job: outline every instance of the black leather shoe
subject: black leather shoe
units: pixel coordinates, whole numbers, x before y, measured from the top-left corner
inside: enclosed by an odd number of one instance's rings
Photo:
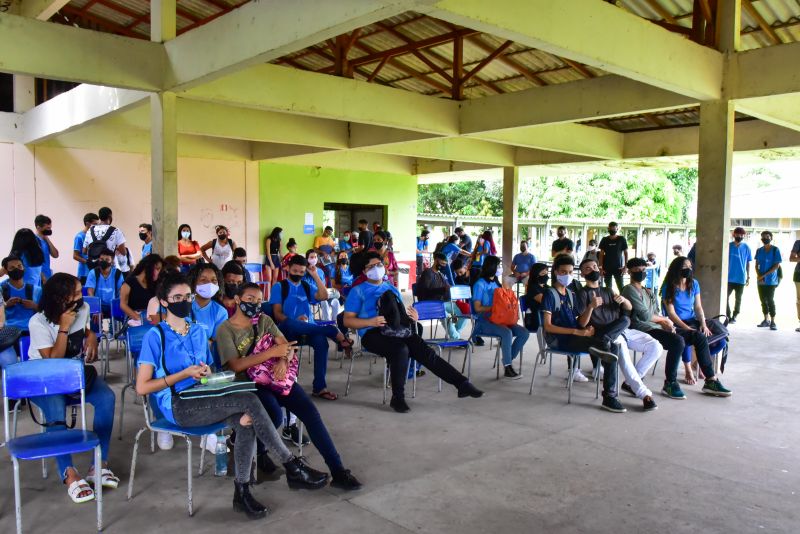
[[[249,519],[260,519],[265,517],[269,514],[269,510],[255,499],[250,492],[249,488],[249,484],[235,482],[235,491],[233,501],[233,510],[245,513]]]
[[[483,394],[483,392],[475,387],[470,381],[465,381],[458,389],[458,397],[463,398],[467,397],[480,398]]]
[[[350,470],[344,469],[343,470],[332,473],[331,486],[348,491],[355,491],[361,489],[362,485],[351,473]]]
[[[403,397],[395,397],[393,396],[390,401],[390,407],[394,409],[397,413],[406,413],[410,411],[410,408]]]
[[[324,487],[328,481],[328,474],[313,469],[303,462],[302,458],[293,457],[293,459],[284,464],[288,486],[292,489],[306,489],[315,490]]]

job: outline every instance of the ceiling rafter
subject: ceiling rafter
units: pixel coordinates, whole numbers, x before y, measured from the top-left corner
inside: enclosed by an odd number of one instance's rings
[[[127,36],[141,39],[142,35],[138,34],[131,30],[114,22],[89,12],[84,13],[68,4],[60,9],[65,13],[82,18],[89,21],[93,22],[106,29],[111,33],[115,33]]]
[[[389,65],[404,72],[410,76],[434,88],[438,91],[448,95],[450,94],[450,88],[426,75],[421,73],[392,57],[388,57],[387,61]],[[354,46],[362,50],[368,54],[376,54],[375,50],[365,43],[358,41]],[[393,84],[397,82],[394,80],[387,83]],[[367,74],[365,78],[370,77]]]
[[[766,21],[761,15],[750,0],[742,0],[742,5],[751,17],[755,20],[758,25],[767,35],[773,44],[783,44],[782,40],[771,26]]]

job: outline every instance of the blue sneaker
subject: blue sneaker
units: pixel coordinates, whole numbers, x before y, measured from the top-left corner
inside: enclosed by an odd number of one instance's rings
[[[677,381],[669,382],[665,381],[664,385],[661,391],[663,395],[673,399],[680,400],[685,400],[686,396],[680,387]]]

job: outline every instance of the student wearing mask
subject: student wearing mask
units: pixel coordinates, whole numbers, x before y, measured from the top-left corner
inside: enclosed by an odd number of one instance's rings
[[[486,238],[486,231],[484,233],[478,236],[475,247],[472,253],[471,260],[470,277],[472,284],[476,283],[479,278],[485,259],[492,255],[491,249],[492,245]]]
[[[644,286],[652,291],[655,295],[659,295],[659,288],[661,267],[656,258],[656,254],[650,251],[647,255]]]
[[[42,273],[46,279],[52,276],[52,270],[50,264],[50,258],[59,258],[59,251],[53,244],[50,238],[52,234],[52,221],[48,216],[40,214],[35,217],[34,223],[36,231],[36,236],[43,253],[44,261]]]
[[[377,252],[382,258],[386,272],[386,274],[395,286],[396,288],[399,270],[399,266],[397,262],[393,251],[387,245],[388,237],[386,232],[380,231],[373,236],[372,246],[369,250]]]
[[[243,270],[245,275],[244,280],[245,283],[252,283],[251,273],[246,269],[247,259],[247,253],[245,249],[241,247],[235,247],[233,254],[233,260],[240,265]]]
[[[557,229],[557,239],[553,241],[551,248],[551,257],[554,258],[561,254],[572,254],[574,250],[574,242],[567,237],[567,231],[565,226],[559,226]]]
[[[757,326],[767,327],[771,330],[777,330],[775,319],[776,309],[775,311],[774,293],[781,280],[780,265],[782,261],[780,250],[772,244],[773,236],[771,232],[765,231],[760,234],[763,246],[757,249],[755,256],[758,292],[761,303],[764,320]]]
[[[274,227],[271,233],[265,239],[264,281],[268,283],[265,286],[265,299],[269,300],[271,283],[277,282],[280,278],[281,260],[282,227]],[[294,253],[289,245],[294,240],[290,238],[287,248],[291,253]]]
[[[319,264],[319,258],[317,254],[313,249],[309,249],[306,253],[305,259],[307,267],[303,279],[307,284],[319,286],[321,282],[321,287],[328,288],[330,285],[328,274]],[[322,321],[336,322],[340,311],[340,303],[336,294],[332,291],[328,291],[326,299],[319,301],[321,315]],[[288,278],[291,260],[286,269],[286,278]]]
[[[443,302],[448,316],[455,319],[454,322],[447,319],[440,320],[447,333],[450,340],[457,340],[461,338],[461,333],[466,323],[466,319],[462,316],[460,311],[450,300],[450,295],[449,291],[453,281],[445,275],[445,270],[449,270],[449,265],[446,256],[441,252],[433,253],[433,261],[430,269],[424,270],[417,283],[417,297],[420,301],[433,300]]]
[[[333,228],[329,226],[326,226],[323,231],[322,235],[315,238],[313,248],[316,252],[321,264],[326,270],[328,276],[332,276],[335,266],[335,262],[333,257],[334,251],[336,247],[336,243],[332,236],[333,234]]]
[[[342,238],[338,242],[339,251],[347,252],[348,257],[352,254],[353,246],[353,242],[352,233],[349,231],[345,231]]]
[[[41,298],[42,288],[25,281],[25,267],[20,259],[15,256],[8,256],[2,260],[2,266],[10,278],[0,284],[0,288],[5,304],[5,324],[27,332],[29,320],[38,310],[38,306]]]
[[[193,239],[192,229],[190,225],[184,223],[179,226],[178,231],[178,257],[180,258],[182,266],[182,272],[187,273],[191,267],[197,263],[203,256],[199,243]]]
[[[795,241],[790,254],[790,261],[796,263],[797,263],[794,270],[793,280],[796,288],[796,304],[798,321],[800,321],[800,239]],[[800,326],[794,330],[800,333]]]
[[[429,254],[429,239],[430,231],[427,229],[423,229],[420,235],[416,240],[416,274],[418,279],[423,272],[424,264],[424,256]]]
[[[99,223],[99,219],[97,215],[93,213],[86,213],[83,219],[84,228],[76,234],[73,240],[73,259],[78,263],[77,276],[83,285],[89,272],[87,265],[88,256],[84,251],[84,243],[86,234],[91,226]]]
[[[126,278],[120,289],[120,308],[127,315],[130,326],[137,326],[141,324],[141,312],[147,310],[150,299],[156,295],[156,286],[164,263],[158,254],[151,254],[142,260]]]
[[[522,283],[523,285],[527,285],[531,269],[534,263],[536,263],[536,258],[528,249],[528,244],[525,240],[520,243],[520,252],[513,257],[512,262],[512,275],[515,279],[517,283]]]
[[[142,259],[153,252],[152,247],[153,236],[152,235],[152,225],[148,223],[143,223],[139,225],[138,231],[138,235],[141,241],[143,242],[141,254],[141,259]]]
[[[217,225],[215,228],[216,238],[206,243],[200,248],[202,255],[206,262],[214,264],[219,270],[229,261],[233,260],[233,252],[236,247],[235,242],[229,238],[229,230],[224,225]],[[211,254],[206,253],[210,250]]]
[[[220,324],[228,319],[228,314],[224,307],[219,303],[221,282],[221,273],[213,263],[195,265],[190,271],[187,280],[195,296],[192,304],[190,318],[204,328],[209,342],[212,346],[212,356],[216,356],[214,352],[213,344],[215,340],[215,333]]]
[[[531,268],[524,298],[529,312],[531,315],[531,321],[527,325],[529,331],[533,332],[537,331],[540,326],[540,322],[541,306],[545,295],[549,287],[548,283],[549,277],[549,269],[547,265],[543,263],[535,263]]]
[[[221,272],[223,283],[223,289],[222,304],[226,309],[229,318],[236,312],[236,303],[235,298],[239,289],[244,283],[244,270],[237,262],[231,261],[226,263]]]
[[[373,247],[373,238],[374,234],[369,229],[367,219],[360,219],[358,222],[358,240],[357,244],[354,248],[354,252],[363,252],[368,250]]]
[[[88,253],[90,245],[96,241],[105,241],[105,248],[115,252],[115,262],[118,268],[124,272],[129,271],[129,252],[126,245],[126,240],[122,231],[112,226],[113,220],[113,214],[111,209],[107,207],[102,207],[97,213],[101,223],[90,227],[86,234],[84,242],[84,253]],[[93,266],[93,258],[89,258],[89,267]],[[110,231],[110,236],[106,236]]]
[[[454,233],[459,239],[459,245],[461,249],[467,253],[467,255],[471,254],[473,250],[473,243],[471,237],[460,226],[454,229]]]
[[[727,293],[726,314],[730,319],[730,323],[735,323],[740,311],[742,297],[744,286],[749,285],[750,277],[750,263],[753,259],[749,245],[743,242],[746,235],[744,228],[740,227],[736,227],[733,232],[733,241],[729,243],[729,264]],[[729,301],[731,293],[735,293],[735,303],[732,315]]]
[[[24,282],[35,287],[41,287],[45,280],[43,270],[45,259],[36,235],[33,231],[27,228],[21,228],[16,233],[13,239],[10,256],[14,256],[20,260],[24,267]],[[6,273],[4,268],[0,275],[0,277]]]
[[[332,282],[332,286],[339,291],[343,298],[346,297],[353,284],[354,278],[350,270],[349,263],[349,257],[347,251],[340,251],[337,255],[336,270]]]
[[[582,259],[582,261],[589,259],[593,260],[599,263],[598,258],[599,251],[597,247],[597,240],[591,239],[588,244],[587,249]]]
[[[111,318],[111,305],[113,300],[120,297],[120,291],[124,282],[122,273],[113,265],[114,255],[113,251],[107,249],[100,253],[99,266],[89,272],[86,282],[86,287],[88,296],[96,296],[100,298],[102,311],[102,315],[106,318]]]
[[[477,316],[474,331],[475,335],[489,335],[499,337],[502,355],[502,363],[504,367],[504,379],[515,380],[522,378],[521,374],[514,370],[512,363],[521,353],[530,335],[530,331],[518,324],[507,326],[496,324],[490,321],[495,290],[501,286],[502,270],[499,259],[495,256],[489,256],[484,261],[480,276],[473,289],[473,307]]]
[[[598,261],[600,266],[600,271],[604,278],[605,287],[611,287],[612,279],[616,282],[617,290],[621,293],[623,286],[623,275],[626,270],[625,266],[628,259],[628,245],[624,236],[618,235],[619,228],[617,222],[611,222],[608,226],[608,235],[602,238],[599,245]]]

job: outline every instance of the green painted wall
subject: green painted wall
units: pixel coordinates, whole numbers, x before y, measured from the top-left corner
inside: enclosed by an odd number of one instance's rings
[[[379,205],[388,206],[386,228],[392,233],[398,260],[415,260],[415,251],[417,196],[417,180],[415,176],[385,173],[331,169],[271,163],[260,163],[259,175],[261,247],[263,255],[264,238],[276,226],[282,227],[284,244],[291,236],[296,239],[301,251],[311,247],[315,236],[321,233],[324,203],[341,203]],[[314,214],[315,235],[303,235],[304,216],[307,211]]]

